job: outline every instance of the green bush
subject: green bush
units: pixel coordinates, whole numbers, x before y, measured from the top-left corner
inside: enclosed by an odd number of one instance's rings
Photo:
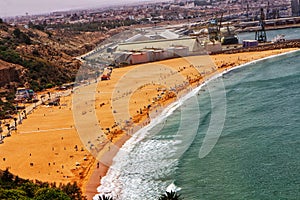
[[[30,198],[26,197],[26,193],[24,191],[16,189],[0,189],[0,199],[11,200],[30,200],[28,199]]]
[[[66,185],[61,185],[57,188],[55,183],[50,184],[46,182],[37,181],[34,183],[31,181],[22,179],[17,176],[12,175],[7,169],[4,171],[0,171],[0,199],[13,200],[72,200],[86,200],[76,182],[72,184],[70,182]]]
[[[34,200],[38,200],[70,200],[72,199],[66,194],[60,190],[53,188],[41,188],[36,192]]]
[[[55,87],[54,86],[54,84],[49,83],[47,84],[46,84],[45,88],[47,89]]]

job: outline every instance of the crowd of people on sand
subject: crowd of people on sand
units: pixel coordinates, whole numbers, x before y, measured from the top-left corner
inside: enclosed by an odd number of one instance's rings
[[[168,73],[161,73],[157,81],[153,80],[149,83],[144,84],[138,87],[137,90],[141,90],[148,86],[152,86],[159,85],[155,83],[159,83],[163,82],[165,84],[164,88],[160,86],[156,88],[156,94],[158,95],[153,97],[151,103],[140,108],[136,111],[136,115],[125,120],[123,126],[119,123],[115,122],[113,126],[107,129],[108,133],[114,137],[114,134],[112,130],[118,128],[123,131],[128,135],[131,135],[138,130],[143,127],[147,125],[151,122],[150,112],[152,116],[158,115],[158,108],[162,108],[165,103],[170,99],[178,97],[191,90],[190,86],[199,86],[203,81],[204,83],[203,76],[206,74],[211,73],[218,68],[212,67],[211,71],[204,71],[200,73],[199,69],[204,66],[199,65],[199,66],[190,65],[188,66],[179,67],[177,71],[173,70],[169,70]],[[171,83],[170,81],[169,87],[165,88],[166,84],[171,76],[176,75],[181,72],[190,68],[194,68],[198,71],[187,76],[183,79],[181,83]],[[132,95],[134,91],[130,90],[121,93],[119,90],[115,93],[119,95],[112,98],[111,97],[111,101],[116,102],[127,97]],[[100,108],[106,104],[107,103],[101,103]],[[116,110],[113,110],[113,114],[117,112]],[[152,114],[154,110],[156,114]]]
[[[192,84],[198,81],[199,82],[202,77],[201,73],[197,75],[192,74],[195,78],[188,76],[181,83],[177,83],[168,87],[163,89],[159,87],[156,88],[157,96],[153,97],[151,103],[142,107],[138,109],[136,115],[118,123],[116,122],[110,127],[106,127],[104,133],[107,140],[112,142],[113,138],[118,134],[124,132],[128,135],[132,135],[136,131],[150,123],[150,114],[154,109],[157,116],[158,108],[162,107],[163,104],[170,99],[175,97],[181,93],[185,90]],[[169,73],[161,73],[157,81],[152,80],[151,83],[147,83],[142,85],[137,88],[138,91],[149,86],[153,86],[157,85],[156,82],[159,83],[163,82],[165,84],[167,83],[167,79],[174,75],[176,75],[181,72],[189,68],[199,68],[202,66],[196,66],[190,65],[181,67],[177,70],[165,69]],[[127,97],[132,95],[134,91],[130,90],[121,93],[119,89],[116,92],[117,96],[113,97],[110,99],[112,102],[116,102]],[[91,143],[89,148],[98,152],[100,148],[107,144],[102,143],[98,145]],[[110,104],[109,100],[108,102],[103,102],[99,104],[100,109],[105,105]],[[114,110],[111,112],[115,113],[118,111]],[[122,125],[121,123],[125,123]]]
[[[97,104],[97,108],[107,107],[109,105],[111,106],[112,102],[117,103],[127,97],[131,97],[137,90],[150,89],[156,90],[153,92],[149,92],[142,98],[149,98],[149,101],[144,105],[140,105],[139,102],[134,106],[134,116],[124,119],[116,121],[104,130],[95,142],[96,143],[90,142],[87,147],[94,151],[100,152],[102,149],[110,151],[111,149],[109,145],[117,139],[117,135],[122,134],[132,135],[141,128],[148,125],[153,117],[159,115],[165,106],[177,98],[185,94],[194,87],[198,86],[204,82],[208,75],[217,70],[217,67],[197,66],[189,65],[183,66],[175,68],[161,68],[161,71],[155,72],[159,74],[151,78],[150,82],[140,85],[135,91],[131,88],[122,90],[124,88],[115,89],[115,92],[111,98]],[[56,169],[50,174],[57,173],[63,173],[62,175],[66,178],[70,180],[69,174],[64,173],[68,168],[68,165],[60,163],[55,160],[47,160],[43,165],[47,167]],[[53,154],[58,153],[60,155],[65,151],[70,150],[71,147],[60,146],[60,151],[56,151],[56,145],[52,150]],[[76,145],[71,152],[70,158],[75,160],[77,150],[80,151],[84,148]],[[37,163],[29,161],[28,164],[32,169],[37,166]],[[227,68],[229,64],[224,61],[221,68]],[[35,157],[35,152],[30,150],[29,157]],[[100,168],[100,163],[95,163],[96,168]],[[3,162],[9,160],[7,158],[2,158]],[[119,112],[116,110],[112,110],[113,113]],[[66,140],[63,136],[60,140]],[[79,165],[84,163],[75,163]],[[233,60],[227,59],[228,62]],[[196,70],[191,70],[192,67]],[[179,80],[176,76],[180,77]],[[110,84],[108,82],[104,84]],[[87,102],[88,105],[91,102]],[[48,117],[46,113],[45,117]]]
[[[140,108],[137,112],[136,116],[129,118],[131,119],[124,120],[124,126],[120,126],[122,124],[114,122],[116,123],[111,127],[106,130],[113,136],[117,131],[109,131],[118,128],[124,131],[128,134],[133,134],[137,130],[142,127],[150,123],[151,118],[150,120],[149,113],[155,109],[157,114],[157,107],[161,107],[161,103],[165,102],[169,99],[173,98],[177,96],[185,90],[189,88],[192,84],[196,83],[200,84],[200,81],[205,74],[210,72],[202,72],[200,73],[196,73],[196,76],[193,72],[191,75],[186,76],[182,83],[177,83],[173,85],[169,85],[169,88],[160,89],[162,88],[157,87],[157,96],[152,98],[151,103],[143,108]],[[158,83],[163,83],[167,85],[168,79],[172,76],[177,75],[185,70],[190,68],[194,68],[200,71],[201,65],[197,66],[191,65],[186,66],[178,67],[178,70],[170,69],[167,68],[163,69],[159,69],[166,71],[161,73],[160,74],[157,81],[152,80],[151,83],[147,83],[139,86],[137,90],[142,89],[148,86],[154,86]],[[119,91],[117,91],[118,96],[111,98],[111,101],[115,102],[119,100],[132,95],[134,91],[130,90],[122,93]],[[60,105],[60,98],[56,98],[53,100],[50,99],[51,93],[47,91],[47,94],[51,103],[50,105]],[[105,105],[111,103],[109,102],[105,103],[101,103],[100,108]],[[41,101],[45,104],[42,97]],[[35,110],[33,110],[28,113],[29,114]],[[111,68],[109,72],[111,73],[112,69]],[[5,121],[4,121],[4,123],[10,123]],[[215,68],[211,69],[215,71]],[[42,95],[43,98],[46,95]],[[26,120],[26,117],[22,118]],[[115,109],[113,112],[116,113]],[[90,147],[92,150],[93,146]],[[12,131],[10,129],[8,132]]]

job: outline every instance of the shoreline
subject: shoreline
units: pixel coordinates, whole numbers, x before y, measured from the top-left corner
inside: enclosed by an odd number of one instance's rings
[[[100,184],[100,180],[106,173],[120,147],[132,136],[135,131],[146,125],[147,113],[145,105],[151,104],[153,109],[149,115],[153,122],[153,115],[163,112],[166,107],[194,88],[198,83],[197,81],[203,82],[227,69],[231,70],[234,66],[256,61],[262,58],[298,49],[288,49],[264,51],[255,53],[248,53],[209,55],[204,60],[210,65],[195,66],[201,61],[201,56],[175,59],[123,68],[114,69],[111,80],[99,82],[94,92],[94,102],[85,102],[89,105],[84,104],[86,99],[82,101],[87,113],[78,113],[85,117],[90,113],[97,117],[96,123],[102,127],[103,137],[99,139],[107,143],[99,144],[99,156],[105,155],[106,162],[97,169],[97,157],[92,156],[88,145],[81,140],[74,119],[73,94],[61,98],[61,105],[56,107],[40,106],[34,110],[23,123],[18,126],[18,130],[12,132],[12,136],[5,138],[5,142],[0,145],[0,152],[12,152],[4,154],[0,157],[0,169],[10,168],[12,173],[26,179],[35,179],[47,182],[67,183],[76,181],[80,186],[84,194],[91,198],[95,195]],[[161,95],[162,91],[174,85],[180,85],[181,81],[190,83],[177,88],[181,90],[180,96],[171,92]],[[144,80],[141,75],[147,76],[145,81],[141,87],[132,88],[136,79]],[[128,124],[134,127],[134,131],[125,132],[132,129],[123,122],[130,116],[137,123]],[[157,99],[154,103],[150,101],[158,94],[162,96],[162,100]],[[153,64],[157,65],[158,69],[147,68]],[[147,71],[140,72],[133,70],[142,69]],[[154,85],[150,84],[144,85],[148,82],[154,81]],[[125,109],[128,115],[121,115]],[[114,122],[118,122],[117,126],[113,129]],[[106,131],[107,126],[111,128],[110,132]],[[163,89],[159,91],[156,90],[158,86]],[[115,133],[115,129],[123,130]],[[80,162],[80,166],[76,166],[76,162]],[[88,134],[91,127],[87,127]],[[125,79],[130,82],[121,82]],[[213,68],[217,65],[219,69]],[[141,115],[137,112],[143,111]],[[7,132],[5,128],[3,135]],[[134,78],[136,72],[138,76]],[[94,112],[89,112],[89,108]],[[19,159],[15,159],[17,154]],[[194,66],[190,67],[191,62]],[[170,81],[165,83],[166,79]]]
[[[191,88],[187,92],[182,94],[180,97],[163,107],[162,106],[162,110],[155,118],[151,119],[151,123],[143,127],[136,132],[124,142],[121,144],[125,145],[128,143],[133,142],[130,140],[133,140],[137,138],[140,133],[141,132],[148,129],[158,123],[160,123],[155,120],[158,118],[162,119],[168,117],[171,113],[172,115],[173,111],[181,105],[174,106],[178,104],[179,99],[184,101],[192,97],[186,97],[192,94],[190,93],[194,93],[194,95],[199,92],[202,88],[204,86],[209,82],[219,77],[232,71],[255,63],[275,57],[281,56],[299,51],[299,49],[295,49],[293,50],[285,51],[285,52],[277,54],[271,55],[254,60],[235,66],[224,67],[224,68],[217,67],[217,70],[208,75],[203,77],[204,78],[195,85],[199,85]],[[104,177],[105,180],[105,177],[110,173],[111,167],[115,164],[113,163],[110,167],[106,166],[105,172],[106,172],[105,176],[101,175],[101,179],[98,183],[97,191],[100,186],[101,186],[101,182]],[[175,106],[174,110],[170,111],[172,112],[167,115],[164,115],[165,111],[169,111]],[[113,161],[117,158],[119,151],[112,157],[112,161]],[[96,192],[96,195],[100,193]],[[123,148],[122,146],[120,150]]]

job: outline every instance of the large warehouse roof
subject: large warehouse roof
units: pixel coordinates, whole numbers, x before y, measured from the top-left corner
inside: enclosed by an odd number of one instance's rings
[[[149,48],[166,49],[173,46],[185,46],[189,47],[189,51],[197,51],[201,48],[200,45],[200,44],[196,37],[189,37],[187,38],[171,39],[153,40],[136,42],[124,43],[120,43],[118,46],[117,51],[138,51]]]

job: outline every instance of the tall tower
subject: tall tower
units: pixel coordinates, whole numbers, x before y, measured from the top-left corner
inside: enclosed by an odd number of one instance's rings
[[[261,11],[259,23],[261,27],[259,31],[258,29],[255,33],[255,40],[257,40],[259,42],[265,42],[267,41],[267,37],[265,29],[265,14],[263,8],[261,8],[260,13]]]
[[[291,0],[291,4],[292,16],[299,16],[300,14],[300,4],[299,0]]]

